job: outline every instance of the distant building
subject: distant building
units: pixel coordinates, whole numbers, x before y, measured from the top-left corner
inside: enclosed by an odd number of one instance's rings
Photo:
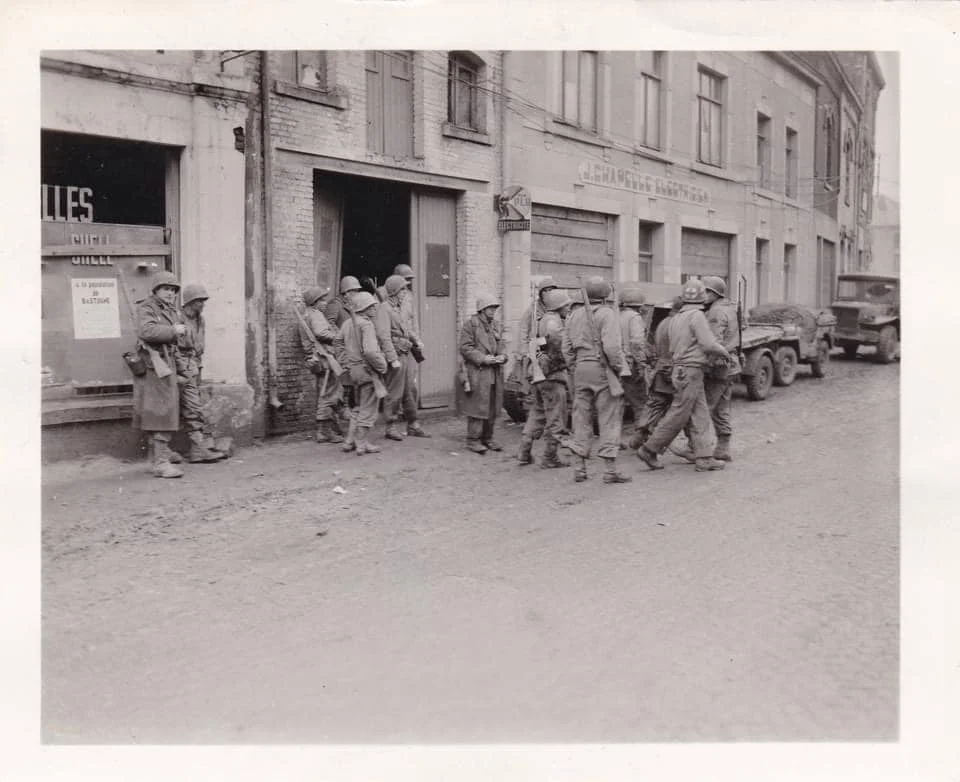
[[[879,274],[900,274],[900,202],[881,193],[875,203],[870,231],[872,252],[872,264],[868,271]]]

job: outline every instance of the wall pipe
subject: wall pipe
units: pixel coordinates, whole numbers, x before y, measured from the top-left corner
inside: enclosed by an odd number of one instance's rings
[[[261,123],[263,171],[264,227],[264,269],[265,313],[267,345],[267,376],[268,403],[271,409],[277,410],[283,407],[283,403],[279,398],[277,391],[277,364],[276,325],[273,321],[275,285],[273,255],[272,172],[272,135],[270,119],[270,77],[268,51],[260,51],[261,61]]]

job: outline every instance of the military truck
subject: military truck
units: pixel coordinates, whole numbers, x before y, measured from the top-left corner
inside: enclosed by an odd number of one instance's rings
[[[776,340],[776,349],[773,355],[773,384],[779,386],[788,386],[794,382],[799,365],[808,365],[814,378],[823,378],[826,374],[831,351],[835,344],[836,317],[825,311],[816,312],[801,305],[785,303],[760,304],[749,311],[750,328],[757,326],[775,326],[783,332]]]
[[[836,296],[830,308],[837,319],[836,341],[849,359],[855,358],[861,345],[876,347],[875,359],[881,363],[888,363],[900,357],[901,324],[899,311],[900,303],[899,277],[893,276],[850,273],[838,275]]]

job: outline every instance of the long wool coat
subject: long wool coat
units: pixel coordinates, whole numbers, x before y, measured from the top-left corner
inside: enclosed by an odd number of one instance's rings
[[[468,416],[487,420],[490,416],[492,402],[495,417],[503,403],[503,365],[484,365],[483,360],[488,355],[495,356],[504,352],[504,343],[500,324],[496,321],[486,324],[478,313],[466,320],[461,330],[459,344],[460,353],[464,360],[471,388],[470,393],[464,394],[463,413]]]
[[[156,296],[152,295],[138,304],[138,335],[140,342],[156,351],[172,371],[166,378],[159,378],[154,370],[153,362],[148,352],[142,346],[139,351],[147,366],[146,375],[135,378],[133,401],[133,426],[144,431],[173,432],[179,430],[179,391],[177,383],[177,338],[173,326],[180,321],[177,308],[167,305]]]

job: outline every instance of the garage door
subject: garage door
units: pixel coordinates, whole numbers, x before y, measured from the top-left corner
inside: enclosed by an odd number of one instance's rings
[[[531,235],[531,274],[536,276],[547,275],[554,277],[562,287],[576,287],[578,277],[600,276],[606,279],[613,279],[614,245],[614,217],[608,214],[535,204],[532,208]]]
[[[730,271],[730,235],[687,229],[682,229],[681,260],[682,282],[692,276],[701,277],[707,275],[718,276],[728,283]]]

